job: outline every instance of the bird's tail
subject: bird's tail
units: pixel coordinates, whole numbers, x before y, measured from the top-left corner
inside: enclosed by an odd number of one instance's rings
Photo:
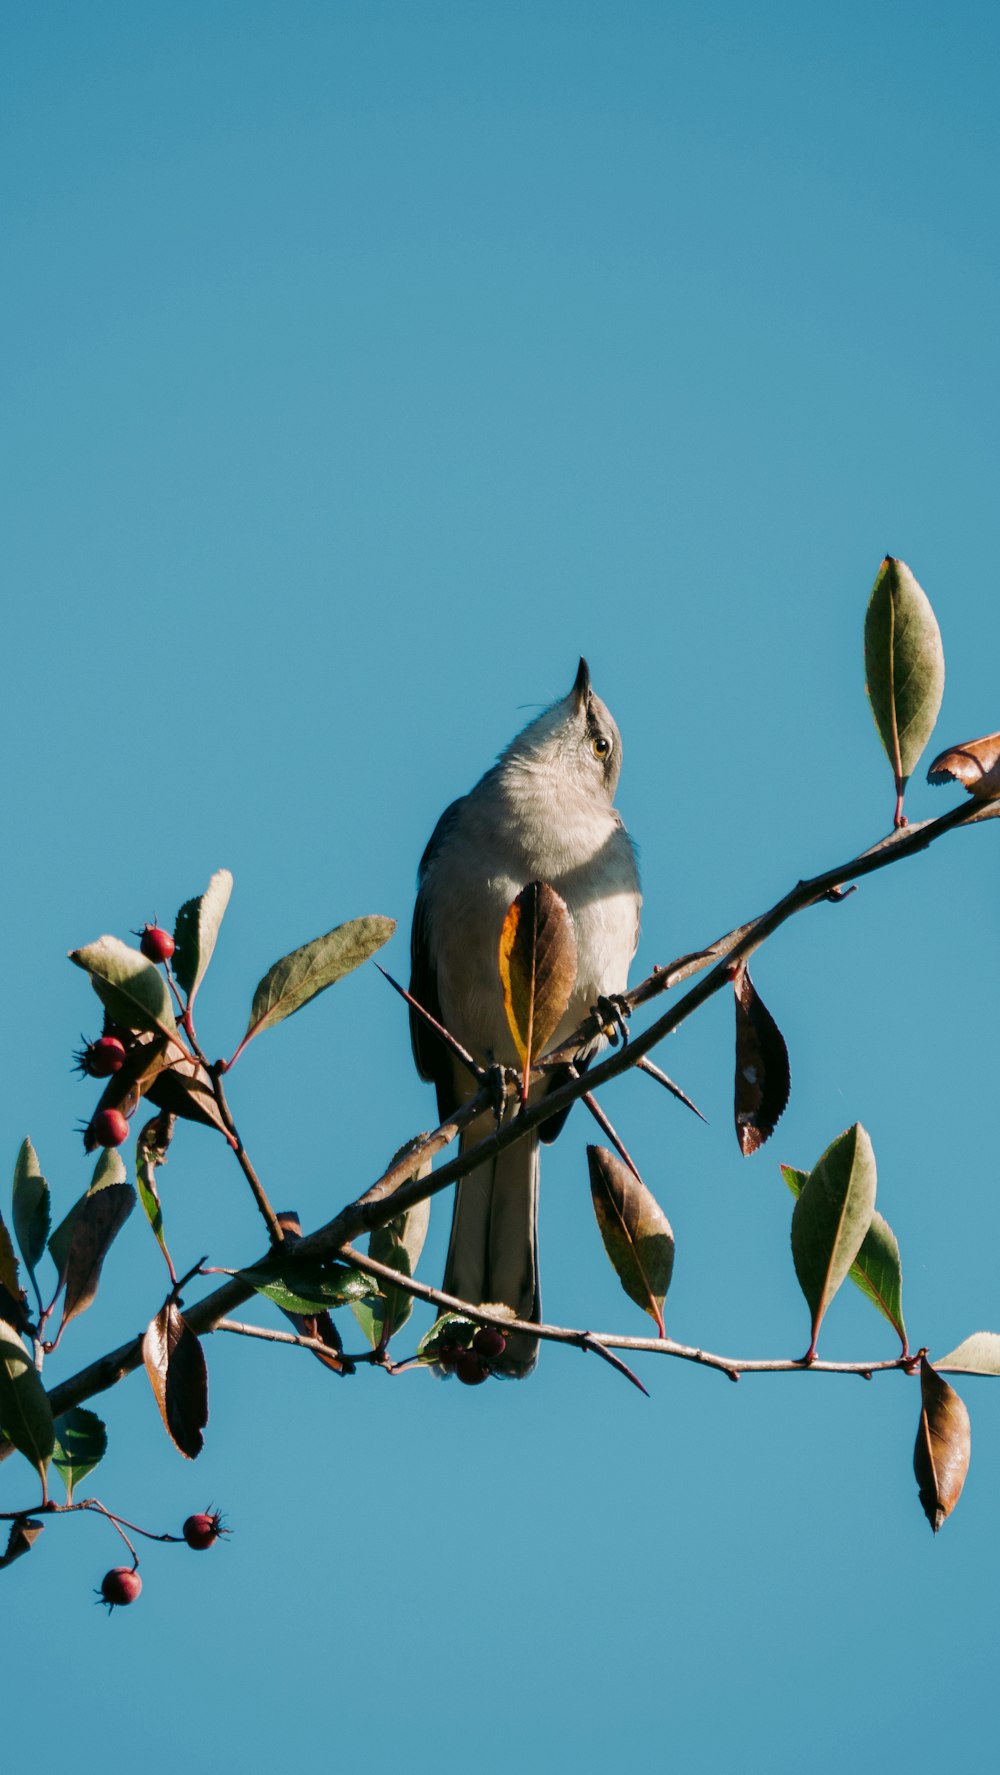
[[[537,1135],[529,1134],[468,1174],[458,1183],[443,1289],[473,1304],[503,1303],[521,1320],[539,1321],[541,1307],[538,1274],[537,1218],[539,1178],[539,1153]],[[538,1340],[517,1332],[508,1338],[504,1353],[490,1365],[498,1372],[517,1379],[528,1375],[537,1361]],[[482,1136],[470,1128],[461,1145],[472,1144]]]

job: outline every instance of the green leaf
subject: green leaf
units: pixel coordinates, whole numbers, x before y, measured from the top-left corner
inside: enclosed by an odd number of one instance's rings
[[[176,947],[172,962],[174,974],[181,989],[186,993],[189,1007],[193,1002],[211,960],[220,926],[232,892],[233,878],[229,870],[221,869],[212,876],[205,893],[181,906],[176,919],[174,937]]]
[[[319,993],[362,964],[388,941],[395,929],[395,920],[373,914],[349,921],[293,952],[272,966],[256,988],[247,1029],[240,1048],[262,1030],[276,1024],[301,1008]]]
[[[93,943],[70,953],[69,959],[90,974],[92,985],[114,1021],[131,1030],[155,1030],[167,1036],[176,1032],[176,1025],[165,978],[159,968],[117,937],[105,935]]]
[[[879,1212],[874,1210],[869,1228],[857,1256],[848,1273],[849,1278],[875,1306],[900,1336],[904,1355],[908,1345],[902,1310],[902,1280],[899,1247],[892,1229]],[[781,1165],[781,1172],[790,1190],[797,1198],[810,1174]]]
[[[618,1157],[603,1147],[588,1146],[587,1151],[593,1204],[605,1249],[626,1293],[654,1320],[661,1338],[665,1336],[662,1308],[671,1280],[674,1257],[674,1240],[670,1224],[652,1193]]]
[[[994,1376],[1000,1375],[1000,1334],[983,1330],[971,1335],[941,1360],[935,1361],[933,1366],[936,1371],[942,1370]]]
[[[442,1348],[450,1346],[457,1347],[469,1345],[478,1325],[461,1314],[454,1312],[444,1312],[434,1323],[421,1339],[416,1350],[416,1356],[423,1361],[432,1362],[436,1361]]]
[[[36,1468],[42,1480],[54,1447],[54,1425],[49,1399],[40,1377],[24,1344],[13,1328],[0,1318],[0,1421],[5,1436]]]
[[[820,1325],[828,1306],[856,1260],[873,1216],[877,1177],[875,1159],[869,1136],[859,1123],[835,1138],[804,1183],[793,1212],[791,1232],[792,1253],[798,1280],[811,1311],[812,1325],[808,1358],[813,1357]]]
[[[25,1138],[18,1154],[14,1170],[12,1211],[15,1234],[27,1269],[33,1277],[38,1263],[45,1250],[50,1222],[49,1187],[41,1173],[37,1156],[30,1140]]]
[[[358,1270],[339,1263],[324,1265],[290,1261],[279,1254],[260,1265],[236,1272],[237,1276],[287,1312],[310,1316],[377,1293],[377,1285],[373,1279]]]
[[[55,1420],[54,1431],[55,1437],[53,1461],[65,1482],[68,1502],[72,1502],[74,1486],[94,1470],[104,1456],[107,1446],[107,1432],[104,1423],[94,1412],[82,1407],[74,1407]]]
[[[14,1302],[20,1301],[23,1293],[20,1286],[19,1268],[10,1234],[0,1214],[0,1288],[4,1288]]]
[[[414,1274],[425,1241],[430,1219],[430,1200],[428,1199],[370,1233],[368,1251],[373,1259],[409,1277]],[[410,1318],[413,1306],[413,1296],[387,1282],[376,1282],[380,1293],[374,1302],[351,1302],[351,1308],[362,1332],[373,1348],[386,1344]],[[412,1176],[419,1179],[428,1173],[431,1161],[428,1157],[413,1171]],[[394,1166],[412,1147],[410,1142],[394,1156],[391,1162]]]
[[[944,681],[944,657],[939,627],[927,597],[905,563],[888,556],[882,562],[867,608],[864,635],[866,687],[877,729],[892,766],[900,795],[932,733],[942,701]]]
[[[136,1183],[141,1204],[173,1277],[173,1265],[164,1236],[162,1210],[156,1182],[156,1171],[166,1160],[173,1128],[173,1118],[162,1114],[144,1124],[138,1139],[136,1151]]]
[[[114,1148],[105,1148],[101,1153],[96,1163],[88,1194],[92,1194],[104,1188],[125,1182],[127,1177],[126,1167],[119,1151]]]

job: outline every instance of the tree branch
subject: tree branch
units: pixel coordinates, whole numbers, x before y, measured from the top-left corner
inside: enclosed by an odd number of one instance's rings
[[[441,1151],[491,1106],[488,1091],[479,1092],[387,1170],[365,1193],[296,1246],[295,1255],[313,1259],[337,1255],[350,1241],[436,1194],[583,1095],[628,1070],[728,982],[732,965],[756,951],[791,915],[834,895],[844,882],[857,880],[924,850],[947,832],[1000,815],[1000,800],[982,802],[969,799],[937,819],[902,828],[845,863],[799,883],[768,912],[719,938],[705,950],[683,956],[654,972],[625,996],[633,1009],[715,963],[711,971],[662,1017],[587,1072],[524,1110],[447,1165],[418,1179],[413,1175],[421,1161]],[[806,1367],[800,1360],[743,1361],[658,1339],[620,1338],[514,1321],[512,1327],[542,1338],[580,1344],[584,1338],[608,1347],[672,1355],[729,1373],[794,1372]],[[55,1415],[112,1386],[141,1364],[141,1339],[134,1338],[52,1389],[50,1398]],[[184,1312],[193,1331],[204,1334],[252,1295],[252,1288],[234,1278]],[[492,1322],[477,1309],[388,1271],[386,1279],[435,1305],[446,1305],[484,1323]],[[817,1372],[865,1374],[907,1366],[901,1357],[894,1361],[872,1364],[811,1363],[808,1368]],[[590,1017],[560,1053],[572,1062],[581,1043],[600,1031],[600,1020]],[[352,1262],[376,1275],[372,1260],[353,1253]]]

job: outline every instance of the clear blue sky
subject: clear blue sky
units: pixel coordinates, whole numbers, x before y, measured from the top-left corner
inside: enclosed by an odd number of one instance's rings
[[[887,831],[893,790],[864,698],[860,629],[870,585],[886,550],[907,559],[938,610],[949,666],[939,743],[997,729],[998,11],[987,4],[418,4],[58,5],[39,0],[4,19],[4,722],[5,1154],[30,1132],[61,1207],[89,1177],[74,1126],[93,1100],[68,1063],[97,1006],[66,949],[173,911],[225,864],[237,883],[200,1017],[213,1053],[236,1045],[255,981],[275,957],[347,917],[377,910],[401,920],[387,963],[403,973],[416,863],[437,816],[540,704],[566,692],[583,651],[625,737],[621,809],[640,843],[646,902],[640,971],[703,943]],[[165,1529],[214,1500],[238,1532],[212,1556],[151,1549],[142,1603],[106,1622],[89,1592],[118,1554],[99,1522],[65,1521],[0,1581],[30,1683],[3,1705],[5,1758],[20,1767],[52,1739],[42,1695],[57,1691],[79,1769],[105,1767],[109,1743],[144,1771],[397,1762],[425,1770],[836,1770],[860,1755],[911,1768],[993,1768],[1000,1388],[972,1380],[973,1468],[960,1509],[934,1541],[916,1503],[912,1380],[725,1379],[650,1358],[647,1402],[602,1365],[550,1349],[529,1384],[467,1390],[420,1375],[337,1384],[312,1361],[218,1335],[209,1341],[213,1418],[196,1469],[168,1446],[142,1376],[104,1397],[112,1445],[99,1492],[125,1514]],[[998,827],[984,826],[798,920],[758,958],[754,976],[792,1051],[792,1103],[771,1145],[744,1162],[731,1132],[732,1012],[720,999],[660,1054],[711,1118],[705,1129],[642,1079],[622,1081],[605,1098],[678,1236],[670,1332],[731,1354],[800,1354],[807,1340],[778,1160],[808,1168],[837,1131],[860,1118],[876,1143],[882,1209],[900,1236],[910,1337],[940,1352],[999,1319],[996,1076]],[[232,1079],[232,1104],[272,1196],[315,1224],[356,1193],[434,1112],[411,1064],[402,1008],[368,969],[250,1048]],[[643,1331],[606,1262],[591,1218],[580,1111],[545,1161],[541,1236],[546,1314],[563,1322]],[[177,1259],[248,1260],[262,1243],[239,1173],[206,1132],[178,1135],[162,1190]],[[110,1258],[101,1296],[52,1366],[64,1374],[141,1326],[163,1298],[157,1251],[136,1215]],[[893,1337],[858,1296],[830,1313],[822,1350],[852,1358],[892,1354]],[[440,1276],[448,1210],[437,1209],[424,1273]],[[919,777],[914,818],[951,805]],[[27,1469],[9,1462],[1,1488],[19,1503]]]

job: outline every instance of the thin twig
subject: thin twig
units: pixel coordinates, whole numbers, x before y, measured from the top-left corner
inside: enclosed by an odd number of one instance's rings
[[[470,1053],[445,1026],[423,1007],[415,997],[389,974],[377,961],[374,965],[390,985],[411,1007],[480,1083],[485,1077],[485,1069],[478,1064]]]
[[[673,1095],[690,1109],[707,1125],[708,1120],[695,1104],[669,1076],[645,1057],[640,1057],[636,1064],[637,1069],[646,1073],[662,1085]]]

